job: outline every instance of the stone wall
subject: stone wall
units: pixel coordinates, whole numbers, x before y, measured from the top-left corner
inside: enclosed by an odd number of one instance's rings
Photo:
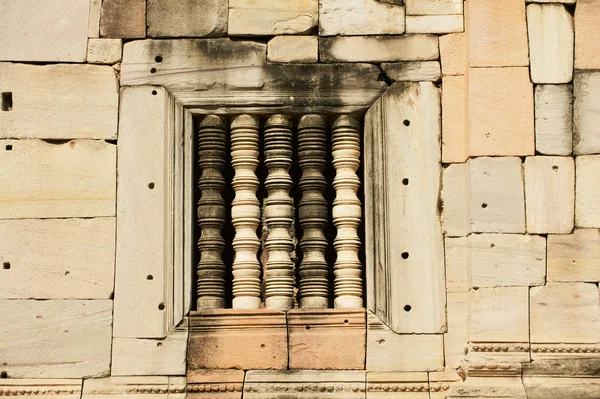
[[[0,0],[0,262],[0,396],[41,396],[65,398],[263,398],[296,397],[436,399],[447,398],[600,398],[600,56],[600,0],[228,0]],[[170,215],[163,205],[184,190],[168,178],[167,162],[189,165],[186,155],[178,152],[191,136],[192,114],[215,110],[225,113],[256,112],[270,107],[307,112],[367,112],[365,131],[400,132],[398,170],[409,171],[417,192],[393,197],[404,176],[393,172],[389,200],[406,205],[405,213],[386,211],[382,218],[409,225],[413,230],[393,230],[388,245],[411,243],[411,264],[400,270],[393,261],[382,266],[392,274],[387,289],[367,280],[367,309],[348,340],[353,362],[364,363],[349,370],[322,370],[296,350],[292,364],[292,345],[297,314],[279,316],[287,362],[281,370],[187,369],[191,278],[178,223],[185,215]],[[434,310],[410,319],[402,309],[407,298]],[[417,119],[408,133],[398,130],[405,114]],[[388,316],[375,303],[389,293]],[[163,262],[169,256],[182,259],[182,264]],[[391,146],[378,149],[392,157]]]

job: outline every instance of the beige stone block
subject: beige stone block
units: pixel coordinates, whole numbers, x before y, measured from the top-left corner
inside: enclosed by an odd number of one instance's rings
[[[228,13],[228,6],[226,1],[218,0],[148,0],[147,7],[147,15],[148,37],[215,37],[227,35]]]
[[[102,0],[90,0],[89,22],[88,27],[88,38],[98,38],[100,33],[100,20],[101,12]]]
[[[82,399],[97,399],[116,398],[139,399],[186,399],[186,377],[152,376],[137,376],[135,377],[113,377],[101,379],[90,379],[84,380],[83,387],[83,394]],[[221,399],[221,397],[215,396],[215,399]]]
[[[583,281],[586,282],[596,282],[600,281],[600,243],[600,231],[595,229],[576,229],[573,234],[567,235],[548,235],[548,281],[571,282]]]
[[[562,4],[529,4],[527,8],[527,18],[531,72],[531,78],[534,83],[568,83],[572,80],[573,72],[573,49],[574,43],[573,18]]]
[[[561,399],[565,398],[574,399],[584,399],[600,397],[600,378],[590,378],[586,376],[582,378],[571,378],[567,377],[563,378],[533,377],[523,378],[524,385],[527,393],[527,399]]]
[[[324,37],[319,39],[320,57],[321,62],[375,62],[398,61],[427,61],[439,59],[438,39],[436,35],[420,34],[418,35],[386,36],[380,36],[365,37],[361,36],[349,37]]]
[[[79,379],[21,379],[3,378],[0,382],[0,391],[4,396],[15,397],[19,396],[28,398],[32,397],[44,399],[44,398],[63,399],[80,399],[83,381]]]
[[[576,1],[578,0],[526,0],[526,3],[552,3],[571,4],[576,4]]]
[[[529,342],[529,287],[503,287],[499,288],[480,288],[473,293],[472,318],[470,337],[471,342]],[[539,289],[535,286],[532,290]]]
[[[467,35],[464,33],[455,33],[451,34],[443,35],[439,37],[440,53],[440,57],[442,65],[442,72],[443,76],[454,75],[464,75],[466,72],[468,60],[466,51],[467,41]]]
[[[453,389],[456,386],[463,386],[463,380],[456,370],[452,370],[446,369],[445,371],[429,373],[430,389],[430,399],[446,399],[449,394],[449,390]],[[454,390],[455,394],[461,391]]]
[[[535,147],[534,142],[534,120],[533,87],[530,81],[528,68],[471,68],[469,72],[469,124],[470,152],[471,156],[492,155],[533,155]],[[507,48],[506,52],[513,53]],[[472,31],[469,36],[474,36]],[[499,4],[489,2],[487,4]]]
[[[524,66],[529,66],[525,4],[522,0],[506,0],[500,1],[478,0],[471,0],[467,2],[469,49],[470,67],[491,67]],[[508,82],[499,80],[500,85]]]
[[[454,369],[460,366],[466,355],[469,338],[470,320],[471,292],[458,292],[454,293],[448,293],[447,308],[448,330],[444,335],[445,366]]]
[[[428,374],[423,372],[367,372],[367,388],[366,399],[429,399],[429,387]]]
[[[573,150],[572,146],[573,130],[573,89],[571,85],[535,85],[535,138],[536,152],[546,155],[570,155]]]
[[[88,42],[88,48],[87,59],[88,63],[97,64],[114,64],[121,61],[123,44],[121,39],[94,39],[90,38]]]
[[[0,347],[0,358],[3,362],[2,369],[12,378],[84,378],[106,376],[110,371],[110,365],[112,309],[112,300],[51,300],[43,301],[21,300],[0,300],[0,322],[4,339],[9,339],[10,344]]]
[[[9,0],[0,0],[0,9],[0,61],[68,62],[85,62],[86,54],[90,0],[20,0],[16,2]]]
[[[600,30],[598,30],[598,20],[600,17],[600,3],[596,0],[578,0],[575,10],[575,69],[600,69],[600,58],[597,56],[600,51]]]
[[[467,118],[466,109],[467,97],[466,99],[467,81],[465,76],[446,76],[443,78],[442,93],[442,162],[449,163],[465,162],[469,156],[466,120]]]
[[[100,37],[130,39],[146,37],[146,0],[103,0],[102,4],[100,24]]]
[[[408,62],[382,63],[381,67],[388,78],[394,81],[412,81],[416,82],[423,81],[431,81],[436,82],[441,78],[440,63],[437,61],[425,61],[421,62],[417,61],[410,61]]]
[[[471,228],[470,191],[471,187],[470,174],[470,165],[466,163],[462,164],[453,164],[443,169],[443,182],[442,197],[443,203],[442,218],[444,231],[447,236],[465,236],[471,232]]]
[[[600,131],[598,128],[598,120],[600,113],[600,72],[577,71],[574,76],[573,95],[574,99],[573,112],[573,118],[574,133],[573,137],[574,151],[575,155],[592,154],[596,154],[600,153]]]
[[[464,28],[463,15],[410,15],[406,17],[406,33],[431,33],[438,34],[463,32]]]
[[[463,14],[463,0],[406,0],[406,11],[407,15],[440,15]]]
[[[5,148],[0,153],[0,185],[3,189],[0,204],[0,219],[115,216],[116,186],[116,146],[103,141],[85,140],[72,140],[66,143],[51,143],[40,140],[0,140],[0,148]]]
[[[467,292],[472,287],[471,276],[472,278],[471,265],[471,258],[470,237],[445,237],[445,255],[446,277],[446,287],[448,293],[459,292]]]
[[[581,283],[552,283],[542,287],[531,287],[531,344],[549,344],[596,343],[600,342],[600,305],[598,288],[597,284]]]
[[[299,0],[291,2],[274,2],[270,0],[229,0],[229,13],[228,32],[229,36],[238,35],[266,35],[299,34],[308,33],[316,27],[319,19],[318,11],[319,5],[317,0]]]
[[[471,198],[470,202],[471,216],[471,225],[473,232],[521,233],[525,232],[524,192],[521,159],[513,157],[494,158],[483,157],[470,160]]]
[[[187,373],[187,399],[242,399],[242,395],[245,373],[243,370],[194,370]]]
[[[60,299],[64,298],[83,299],[107,299],[112,295],[114,282],[115,233],[115,218],[95,218],[91,219],[21,219],[0,221],[0,260],[4,264],[0,281],[0,298],[11,298]]]
[[[495,369],[490,374],[482,376],[475,376],[469,377],[462,383],[459,381],[442,381],[440,385],[449,387],[449,390],[432,395],[432,399],[459,398],[490,399],[494,398],[499,399],[528,399],[522,380],[520,376],[499,376],[493,374]]]
[[[366,370],[371,371],[383,372],[400,371],[433,371],[443,369],[444,361],[444,346],[442,334],[399,334],[393,331],[376,316],[368,310],[367,315],[368,321]]]
[[[575,178],[575,167],[573,158],[569,157],[527,157],[524,166],[526,206],[527,231],[531,234],[566,234],[571,232],[574,226]]]
[[[320,0],[319,9],[319,36],[349,35],[367,35],[400,34],[404,33],[405,29],[405,8],[392,4],[383,3],[376,0],[356,0],[352,1],[340,0]]]
[[[353,310],[321,309],[317,310],[305,309],[292,309],[287,313],[289,356],[289,369],[328,369],[339,370],[364,369],[366,344],[366,316],[364,310]]]
[[[582,156],[576,158],[576,187],[575,224],[577,227],[600,228],[600,185],[597,184],[600,173],[600,155]]]
[[[318,62],[318,37],[314,36],[276,36],[267,43],[267,59],[271,62],[282,62],[309,63]]]
[[[6,113],[1,111],[0,126],[0,138],[29,138],[62,139],[84,138],[95,139],[117,139],[118,103],[118,85],[114,70],[108,66],[76,65],[50,65],[44,66],[4,63],[0,67],[0,91],[4,94],[9,92],[12,97],[12,109]]]

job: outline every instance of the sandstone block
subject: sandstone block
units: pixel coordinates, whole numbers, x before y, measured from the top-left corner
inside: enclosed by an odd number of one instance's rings
[[[438,41],[437,36],[424,34],[422,35],[380,36],[364,37],[360,36],[350,37],[323,37],[319,39],[320,60],[324,62],[375,62],[398,61],[424,61],[437,60],[439,56]]]
[[[5,396],[17,396],[28,397],[60,399],[80,399],[83,381],[76,379],[2,379],[0,382],[0,391]],[[27,394],[29,391],[32,395]]]
[[[90,0],[89,22],[88,29],[88,38],[98,38],[100,33],[100,20],[101,12],[102,0]]]
[[[446,163],[461,162],[465,162],[469,156],[467,132],[466,120],[467,88],[467,79],[463,76],[445,76],[443,79],[442,92],[442,162]]]
[[[114,64],[121,61],[123,44],[121,39],[89,39],[88,44],[88,48],[87,59],[88,63],[97,64]]]
[[[597,29],[598,20],[600,17],[600,3],[595,0],[578,0],[575,12],[575,69],[600,69],[600,58],[597,56],[600,51],[600,30]],[[569,0],[574,3],[574,0]]]
[[[491,67],[524,66],[529,65],[525,3],[521,0],[505,0],[501,2],[484,0],[469,0],[467,4],[469,48],[470,67]],[[501,80],[503,84],[509,80]]]
[[[267,49],[267,57],[268,61],[273,62],[314,63],[318,62],[318,38],[315,36],[276,36],[268,42]]]
[[[406,17],[406,33],[431,33],[438,34],[464,32],[463,16],[462,15],[410,15]]]
[[[525,233],[524,196],[521,159],[512,157],[496,158],[483,157],[470,160],[471,197],[470,201],[471,217],[471,227],[474,232]]]
[[[456,370],[448,370],[429,373],[430,387],[430,399],[446,399],[451,389],[456,393],[461,392],[463,383],[463,380]],[[457,385],[459,388],[455,390],[453,388]]]
[[[534,83],[568,83],[572,80],[573,72],[573,49],[574,43],[573,18],[562,4],[529,4],[527,8],[527,18],[531,72],[531,78]]]
[[[530,81],[528,68],[471,68],[469,74],[469,98],[474,100],[469,101],[469,123],[470,153],[475,156],[482,155],[533,155],[535,150],[534,139],[534,121],[533,88]],[[496,4],[500,7],[499,3],[486,2],[486,4]],[[472,31],[468,37],[474,36]],[[514,53],[507,49],[507,53]],[[515,2],[511,0],[506,3]],[[507,4],[502,3],[502,7]]]
[[[463,0],[406,0],[406,11],[407,15],[442,15],[463,14]]]
[[[244,382],[245,372],[242,370],[194,370],[187,373],[187,398],[192,399],[242,399],[242,390]],[[224,393],[222,387],[224,386],[225,388]]]
[[[12,98],[10,111],[2,113],[0,120],[0,138],[29,138],[62,139],[84,138],[97,139],[116,139],[118,114],[118,90],[117,81],[113,68],[106,66],[78,65],[54,65],[42,66],[4,63],[0,65],[0,91],[4,94],[8,93]]]
[[[552,281],[575,282],[579,281],[590,282],[596,282],[600,281],[600,269],[597,264],[600,264],[600,231],[595,229],[576,229],[572,235],[548,235],[548,280]]]
[[[575,167],[573,157],[541,157],[527,157],[524,165],[526,204],[527,231],[531,234],[566,234],[571,232],[574,226],[575,178]]]
[[[587,377],[573,378],[568,378],[528,377],[522,379],[526,390],[528,399],[560,399],[564,398],[575,399],[583,399],[600,397],[600,378],[591,378]]]
[[[381,64],[381,67],[386,75],[393,81],[412,81],[416,82],[423,81],[431,81],[435,82],[439,80],[441,76],[440,67],[440,63],[437,61],[428,61],[420,62],[408,62],[386,63]]]
[[[464,75],[466,72],[467,55],[466,50],[467,41],[466,34],[462,33],[452,33],[454,34],[443,35],[439,37],[440,53],[440,57],[442,65],[442,72],[443,76],[454,75]]]
[[[575,225],[578,227],[600,228],[600,187],[597,183],[600,172],[600,155],[582,156],[576,158],[576,188]]]
[[[573,130],[573,89],[571,85],[537,85],[535,88],[535,135],[536,151],[545,155],[570,155],[573,150],[572,146]]]
[[[0,140],[0,148],[5,148],[0,154],[0,184],[3,188],[0,204],[0,218],[7,219],[32,218],[115,216],[116,187],[116,146],[103,141],[85,140],[72,140],[67,143],[51,143],[40,140]]]
[[[228,32],[229,36],[240,35],[273,35],[310,33],[317,25],[319,16],[318,11],[319,5],[317,0],[299,0],[291,2],[275,2],[268,0],[229,0],[229,13]]]
[[[445,237],[445,255],[446,277],[446,285],[448,293],[461,292],[466,292],[470,290],[472,286],[471,253],[471,248],[470,237]]]
[[[46,219],[42,220],[30,219],[0,220],[0,256],[4,265],[0,282],[0,298],[11,298],[60,299],[64,298],[83,299],[107,299],[112,295],[114,280],[115,234],[115,218],[95,218],[91,219]]]
[[[42,301],[20,300],[0,300],[0,305],[3,310],[0,314],[0,321],[4,337],[10,337],[10,344],[0,347],[0,357],[3,363],[2,368],[12,378],[87,378],[108,375],[110,371],[110,365],[112,309],[112,300],[54,300]]]
[[[468,292],[458,292],[454,293],[448,293],[447,307],[448,331],[444,335],[445,366],[448,368],[457,368],[465,358],[469,336],[469,325],[471,298],[472,293]]]
[[[138,376],[134,377],[114,377],[99,379],[89,379],[84,381],[82,399],[130,398],[133,399],[141,398],[148,399],[186,399],[186,381],[185,377],[152,376]],[[221,399],[220,395],[214,399]]]
[[[87,43],[90,0],[62,0],[58,2],[51,0],[21,0],[17,2],[6,0],[1,0],[0,5],[0,52],[0,61],[68,62],[85,62]]]
[[[367,35],[400,34],[404,33],[405,29],[405,8],[396,5],[383,3],[375,0],[356,0],[352,1],[338,0],[320,0],[319,11],[319,36],[349,35]]]
[[[367,372],[367,389],[366,398],[371,399],[387,399],[391,398],[398,399],[429,399],[429,387],[428,374],[423,372]]]
[[[148,37],[214,37],[223,36],[227,34],[228,12],[228,6],[226,1],[216,0],[148,0],[147,9]]]
[[[471,232],[470,187],[471,189],[470,170],[470,165],[466,163],[464,164],[453,164],[444,169],[443,174],[443,188],[442,193],[443,205],[442,218],[444,231],[448,237],[465,236]]]
[[[552,283],[542,287],[531,287],[531,344],[549,344],[548,347],[561,344],[598,343],[600,339],[600,311],[598,285],[585,283]],[[536,352],[533,346],[534,356]]]
[[[289,350],[289,369],[328,369],[341,370],[364,369],[366,344],[366,318],[364,310],[348,310],[326,309],[315,310],[305,309],[293,309],[288,312]]]
[[[574,130],[573,134],[574,153],[578,155],[589,154],[596,154],[600,153],[600,131],[598,128],[598,115],[600,115],[600,72],[594,72],[580,71],[575,73],[573,91],[574,89],[573,122]]]
[[[576,4],[576,1],[578,0],[526,0],[526,3],[552,3],[571,4]]]
[[[144,38],[146,35],[146,0],[103,0],[102,4],[100,24],[100,37],[117,38],[129,39],[138,38]]]

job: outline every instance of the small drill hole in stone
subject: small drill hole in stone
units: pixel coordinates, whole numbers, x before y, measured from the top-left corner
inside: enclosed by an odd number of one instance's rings
[[[404,259],[408,259],[409,257],[409,253],[407,252],[403,252],[401,255],[402,258]]]
[[[261,344],[260,348],[261,346],[261,349],[263,349],[267,346],[265,344]]]
[[[12,92],[3,92],[1,95],[2,98],[1,103],[1,107],[2,111],[12,111],[13,107],[13,103]]]
[[[162,342],[157,342],[157,347],[162,347],[163,346]]]
[[[152,276],[151,274],[147,276],[147,280],[153,280],[153,274]]]
[[[69,270],[68,272],[67,270],[64,274],[65,276],[69,276],[70,274]]]
[[[153,188],[154,190],[155,184],[152,182],[148,184],[148,188],[152,190]]]
[[[483,203],[482,202],[481,207],[485,209],[486,207],[487,209],[488,204],[487,203]]]
[[[404,119],[403,124],[408,127],[408,125],[409,127],[411,122],[409,120],[405,120]]]
[[[345,319],[347,320],[344,320],[344,323],[347,324],[349,323],[349,320]]]
[[[13,146],[9,144],[10,145],[6,145],[5,148],[7,151],[11,151],[13,148]]]
[[[8,270],[12,269],[11,268],[11,266],[10,262],[4,262],[3,265],[3,269]]]
[[[492,242],[490,245],[491,248],[494,248],[495,246],[494,242],[493,244]]]
[[[555,171],[558,171],[559,169],[560,168],[556,165],[555,165],[551,168]]]
[[[410,305],[406,305],[405,304],[404,309],[406,312],[410,312],[412,308]]]
[[[150,73],[153,74],[157,72],[156,68],[151,68]]]
[[[409,184],[409,180],[408,178],[404,178],[402,181],[403,186],[404,185],[408,185]]]
[[[157,56],[156,55],[155,60],[157,63],[161,63],[163,60],[162,56],[158,55],[160,56]]]
[[[310,330],[311,328],[311,327],[307,325],[305,328],[307,329],[305,330]]]
[[[165,307],[164,303],[160,303],[158,306],[158,309],[162,311],[163,309],[164,311]]]
[[[153,90],[152,93],[152,95],[157,95],[157,91],[155,90]]]
[[[0,378],[6,379],[7,377],[8,379],[8,375],[7,371],[4,371],[0,372]]]

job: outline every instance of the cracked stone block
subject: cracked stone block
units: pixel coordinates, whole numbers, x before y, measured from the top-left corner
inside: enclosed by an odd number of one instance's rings
[[[437,61],[425,61],[421,62],[417,61],[407,61],[409,62],[382,63],[381,67],[387,76],[394,81],[412,81],[416,82],[425,81],[431,81],[435,82],[439,80],[441,76],[440,67],[440,63]]]
[[[573,150],[573,89],[572,85],[535,85],[535,139],[536,151],[545,155],[570,155]]]
[[[227,1],[217,0],[148,0],[147,9],[148,37],[216,37],[227,35],[228,13],[228,5]]]
[[[318,21],[318,0],[299,0],[283,2],[268,0],[229,0],[229,13],[228,32],[229,36],[240,35],[271,35],[304,34],[309,33],[317,27]]]
[[[405,8],[396,5],[383,3],[375,0],[355,0],[351,1],[343,0],[320,0],[319,15],[319,34],[323,36],[346,35],[367,35],[400,34],[404,33],[405,29]]]

